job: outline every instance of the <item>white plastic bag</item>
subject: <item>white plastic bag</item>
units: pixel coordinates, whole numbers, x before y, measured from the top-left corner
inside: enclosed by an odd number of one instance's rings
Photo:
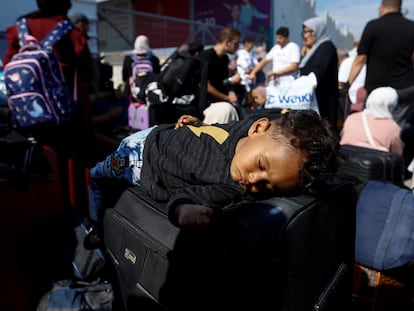
[[[310,73],[309,75],[305,75],[289,82],[270,84],[266,87],[266,102],[264,108],[275,108],[299,110],[312,109],[319,113],[318,105],[315,93],[315,89],[317,85],[317,80],[314,73]]]

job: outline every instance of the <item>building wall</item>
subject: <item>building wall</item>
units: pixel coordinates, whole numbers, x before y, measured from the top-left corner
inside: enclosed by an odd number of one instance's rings
[[[316,16],[315,11],[315,0],[295,0],[285,1],[281,0],[279,1],[274,1],[273,13],[274,17],[273,26],[274,30],[272,35],[281,26],[285,26],[289,28],[290,32],[290,39],[301,46],[302,44],[302,38],[301,34],[302,30],[302,24],[305,20]],[[354,41],[354,37],[350,31],[346,29],[338,29],[336,21],[328,14],[321,17],[325,18],[329,35],[336,46],[341,48],[350,49],[352,46]]]
[[[198,29],[194,22],[203,22],[209,25],[216,24],[217,20],[213,18],[228,13],[221,1],[213,0],[204,0],[202,7],[196,0],[156,0],[152,1],[132,0],[110,0],[98,5],[98,11],[103,14],[99,18],[99,45],[100,51],[105,53],[107,61],[114,65],[114,75],[113,79],[116,86],[120,81],[120,69],[125,52],[132,49],[136,34],[146,34],[150,39],[151,47],[155,49],[155,54],[162,59],[166,58],[174,48],[187,40],[192,34],[191,30]],[[267,38],[266,42],[269,49],[274,43],[276,29],[281,26],[287,26],[290,30],[290,39],[302,46],[302,21],[315,16],[315,0],[271,0],[271,9],[267,20],[268,28],[263,35]],[[350,49],[354,40],[352,34],[346,31],[337,29],[335,20],[327,14],[323,16],[327,21],[328,31],[334,43],[339,47]],[[208,44],[214,44],[217,37],[217,29],[213,28],[206,32]],[[206,20],[200,20],[200,16],[194,10],[200,7],[210,8],[203,13],[210,14]],[[117,8],[119,11],[110,11],[110,7]],[[207,39],[203,34],[196,39]],[[214,15],[216,10],[221,10],[219,15]],[[103,7],[108,7],[105,11],[101,12]],[[231,0],[227,3],[237,3]],[[106,20],[101,17],[105,16]]]

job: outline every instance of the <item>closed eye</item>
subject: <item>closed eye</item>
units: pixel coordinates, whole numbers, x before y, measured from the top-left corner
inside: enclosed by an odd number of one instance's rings
[[[259,157],[258,164],[258,166],[261,171],[265,170],[264,165],[264,160],[263,162],[262,157]]]

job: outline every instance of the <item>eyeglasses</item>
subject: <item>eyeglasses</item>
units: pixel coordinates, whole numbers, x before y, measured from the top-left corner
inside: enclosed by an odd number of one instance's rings
[[[314,35],[314,31],[312,30],[303,30],[301,34],[302,34],[303,37],[306,33],[307,34]]]

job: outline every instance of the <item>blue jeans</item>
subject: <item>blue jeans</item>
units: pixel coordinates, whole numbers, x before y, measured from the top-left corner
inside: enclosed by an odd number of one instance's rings
[[[99,186],[99,179],[106,178],[123,179],[134,185],[139,183],[143,159],[144,146],[146,138],[149,134],[156,126],[137,132],[123,139],[116,151],[108,156],[105,160],[98,163],[89,171],[94,182],[89,187],[89,210],[91,219],[97,222],[101,207],[102,207],[102,192]]]

